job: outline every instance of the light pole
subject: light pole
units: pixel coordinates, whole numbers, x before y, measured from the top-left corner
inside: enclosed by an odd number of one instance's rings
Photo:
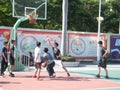
[[[98,23],[98,32],[97,45],[97,61],[100,60],[100,53],[99,50],[100,52],[100,47],[98,45],[98,41],[100,41],[100,35],[101,23],[101,0],[99,0],[99,10]]]
[[[67,36],[67,23],[68,9],[68,0],[63,0],[62,11],[62,35],[61,48],[61,53],[64,57],[66,54],[66,42],[67,38],[66,40]]]

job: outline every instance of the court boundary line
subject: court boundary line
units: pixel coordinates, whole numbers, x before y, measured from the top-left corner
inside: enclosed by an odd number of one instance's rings
[[[120,88],[120,87],[113,87],[109,88],[111,87],[107,87],[105,88],[99,88],[87,89],[85,90],[100,90],[104,89],[102,90],[107,89],[114,89],[117,88],[115,89],[119,88]]]

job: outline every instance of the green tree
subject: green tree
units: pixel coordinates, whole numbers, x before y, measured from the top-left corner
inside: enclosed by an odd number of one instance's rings
[[[12,6],[10,0],[0,0],[0,25],[3,26],[12,26],[15,21],[14,17],[13,19],[12,16]]]
[[[102,10],[102,14],[104,18],[104,20],[102,24],[102,32],[107,33],[118,33],[118,28],[119,24],[118,20],[119,22],[120,12],[120,1],[118,0],[114,0],[116,1],[110,1],[106,3],[104,3],[102,7],[103,7]]]
[[[98,14],[99,0],[67,0],[69,1],[68,11],[68,30],[73,31],[93,32],[97,32],[98,27],[98,23],[96,17],[98,17]],[[39,28],[43,29],[58,30],[62,30],[62,0],[48,0],[47,13],[47,20],[37,20],[38,24],[32,25],[29,24],[28,20],[21,23],[20,26],[20,27],[29,28]],[[108,33],[116,33],[120,32],[118,30],[120,18],[120,0],[109,0],[109,2],[102,2],[102,9],[101,16],[104,17],[104,20],[101,25],[101,32]],[[0,26],[10,26],[12,27],[15,23],[17,19],[12,17],[12,7],[11,0],[0,0]],[[103,1],[105,0],[101,0]]]
[[[95,0],[89,0],[91,1],[87,0],[69,0],[69,12],[68,25],[68,29],[75,31],[86,31],[84,32],[88,31],[91,32],[95,32],[97,27],[96,18],[98,10],[96,7],[98,7],[98,2],[97,4]]]
[[[48,4],[47,8],[48,6],[47,15],[47,20],[43,21],[41,21],[39,22],[38,20],[39,24],[39,25],[41,28],[55,30],[62,30],[62,0],[48,0]]]

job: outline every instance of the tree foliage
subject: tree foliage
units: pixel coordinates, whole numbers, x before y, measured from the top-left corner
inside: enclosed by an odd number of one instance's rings
[[[16,19],[12,18],[12,6],[10,0],[0,0],[0,25],[3,26],[12,26],[14,24],[15,20]]]
[[[98,17],[99,1],[100,0],[67,0],[69,1],[68,12],[68,30],[73,31],[93,32],[97,32],[98,24],[97,20],[96,18]],[[20,25],[20,27],[31,28],[51,29],[56,30],[61,30],[62,28],[62,0],[48,0],[47,13],[47,20],[43,20],[37,21],[39,23],[34,25],[29,25],[28,21],[22,22]],[[119,27],[120,15],[120,0],[110,0],[107,2],[102,2],[102,5],[101,16],[104,17],[104,20],[101,25],[101,32],[106,33],[117,33],[119,32],[118,27]],[[17,19],[12,17],[12,7],[11,0],[0,0],[0,26],[13,26]]]

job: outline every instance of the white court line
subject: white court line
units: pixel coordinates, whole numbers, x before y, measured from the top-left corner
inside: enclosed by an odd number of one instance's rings
[[[0,90],[3,90],[1,87]]]
[[[99,88],[87,89],[85,90],[107,90],[105,89],[110,90],[108,89],[112,90],[110,89],[116,89],[120,88],[120,87],[107,87],[105,88]]]

